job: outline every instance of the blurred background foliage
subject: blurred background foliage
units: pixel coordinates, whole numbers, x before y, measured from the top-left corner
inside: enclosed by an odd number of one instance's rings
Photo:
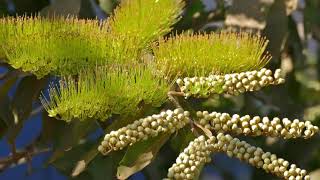
[[[219,96],[208,100],[190,99],[195,109],[222,111],[224,112],[255,115],[287,117],[292,119],[297,118],[311,121],[320,126],[320,0],[186,0],[186,8],[183,14],[183,18],[175,25],[173,32],[195,31],[208,32],[224,29],[231,29],[235,31],[246,31],[260,33],[270,40],[268,48],[273,57],[268,67],[272,69],[280,67],[284,70],[287,76],[285,85],[267,88],[262,91],[245,94],[237,97]],[[11,68],[0,59],[0,179],[16,177],[34,179],[65,179],[69,176],[74,176],[74,179],[115,179],[118,165],[125,152],[115,152],[106,157],[99,155],[96,149],[104,128],[96,124],[90,125],[74,122],[68,124],[64,122],[49,118],[41,106],[38,99],[40,92],[48,88],[48,79],[55,81],[57,79],[49,78],[38,80],[33,76]],[[74,15],[83,18],[94,18],[103,19],[107,18],[117,4],[118,0],[0,0],[0,16],[29,15],[40,12],[44,16],[53,13],[63,15]],[[285,141],[277,138],[262,138],[247,139],[251,144],[258,145],[308,170],[311,174],[311,179],[320,179],[320,135],[308,140]],[[154,152],[160,151],[149,166],[132,176],[131,179],[159,179],[166,176],[167,170],[175,160],[179,153],[193,137],[191,133],[183,129],[179,133],[173,136],[160,150],[155,147],[149,147]],[[211,164],[207,165],[201,175],[201,179],[260,179],[276,179],[275,177],[224,155],[217,155]],[[54,169],[52,173],[47,173],[39,178],[36,174],[45,170],[49,167]],[[127,158],[132,158],[137,153],[126,153]],[[127,161],[127,166],[132,166],[132,172],[136,171],[136,167]],[[143,153],[142,149],[137,149],[138,153]],[[36,160],[41,156],[43,160]]]

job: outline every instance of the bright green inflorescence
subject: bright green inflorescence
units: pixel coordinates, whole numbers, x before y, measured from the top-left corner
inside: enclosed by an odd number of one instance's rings
[[[50,19],[38,16],[26,17],[8,17],[0,19],[0,58],[6,57],[8,63],[13,67],[17,69],[35,74],[39,79],[49,74],[58,75],[73,75],[78,74],[81,70],[99,65],[120,66],[140,63],[142,57],[147,51],[151,43],[167,33],[171,31],[171,26],[177,21],[184,4],[181,0],[163,0],[159,1],[141,0],[130,1],[126,0],[121,2],[120,6],[116,10],[113,16],[108,21],[90,20],[83,20],[72,17],[54,17]]]
[[[170,85],[162,79],[164,77],[159,77],[153,74],[151,70],[147,68],[115,70],[103,68],[97,70],[94,72],[81,72],[77,81],[70,77],[65,79],[60,82],[60,87],[52,87],[49,92],[50,96],[50,102],[43,98],[42,97],[42,102],[51,117],[59,117],[65,121],[69,121],[77,119],[82,121],[90,119],[101,120],[105,120],[114,114],[119,114],[123,117],[125,117],[136,114],[140,111],[143,105],[149,105],[155,107],[162,105],[166,100]]]
[[[159,70],[174,77],[178,76],[182,77],[191,76],[207,76],[211,74],[215,74],[241,72],[252,70],[259,69],[266,65],[270,58],[270,55],[263,55],[268,41],[262,37],[245,33],[235,33],[223,32],[218,34],[213,33],[204,35],[198,34],[199,35],[184,34],[176,36],[160,41],[158,46],[153,48],[156,60]]]
[[[20,69],[26,72],[30,72],[41,78],[50,73],[61,75],[67,75],[76,74],[82,69],[86,67],[92,67],[105,61],[106,57],[106,39],[104,38],[106,33],[101,27],[105,26],[105,22],[100,22],[96,20],[82,20],[70,17],[70,18],[57,17],[53,19],[49,19],[38,16],[32,17],[19,17],[15,18],[9,17],[0,19],[0,43],[1,47],[0,54],[5,55],[9,64],[16,69]]]
[[[144,54],[144,50],[149,50],[150,44],[171,31],[171,26],[177,22],[179,15],[182,11],[184,4],[182,0],[123,0],[119,6],[115,11],[113,17],[111,17],[108,23],[111,36],[109,37],[110,48],[113,48],[111,56],[111,59],[115,59],[118,63],[129,62],[136,60],[140,60],[139,57]]]

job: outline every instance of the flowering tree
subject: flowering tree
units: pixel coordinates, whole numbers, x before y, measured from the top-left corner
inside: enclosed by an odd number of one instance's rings
[[[290,120],[286,118],[232,115],[224,112],[198,111],[190,102],[194,99],[214,98],[222,95],[236,96],[245,92],[258,91],[266,86],[283,84],[285,80],[279,68],[274,72],[263,67],[270,61],[270,55],[265,51],[268,41],[259,35],[242,32],[238,33],[225,31],[207,34],[188,32],[166,36],[179,19],[184,7],[183,0],[123,0],[116,9],[112,17],[105,21],[93,20],[82,20],[75,17],[56,17],[44,18],[37,15],[30,17],[8,17],[0,19],[0,57],[5,58],[7,63],[36,84],[44,80],[58,78],[59,82],[53,80],[48,91],[44,91],[40,97],[42,105],[47,111],[48,121],[55,119],[63,121],[76,132],[82,132],[78,137],[61,137],[75,139],[73,143],[65,144],[61,151],[55,151],[54,156],[58,156],[66,150],[78,143],[81,138],[98,126],[103,128],[106,134],[99,145],[92,145],[87,157],[78,162],[71,175],[77,177],[96,156],[99,152],[103,155],[112,156],[115,151],[126,150],[117,169],[117,179],[124,179],[146,167],[155,157],[160,148],[173,136],[180,131],[192,132],[189,139],[190,143],[180,154],[168,172],[168,179],[197,179],[205,163],[209,163],[212,155],[219,152],[225,152],[228,156],[237,158],[284,179],[310,179],[306,171],[287,161],[237,138],[233,137],[239,135],[281,137],[285,139],[298,138],[310,138],[318,132],[319,128],[308,121]],[[8,116],[18,122],[20,118],[31,112],[24,107],[14,106],[13,113]],[[37,96],[44,83],[32,90],[32,96]],[[13,75],[13,80],[18,75]]]

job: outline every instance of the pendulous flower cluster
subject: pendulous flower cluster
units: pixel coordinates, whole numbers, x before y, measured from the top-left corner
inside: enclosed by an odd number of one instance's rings
[[[198,137],[189,144],[179,156],[174,164],[169,168],[168,173],[168,179],[192,179],[197,178],[203,165],[211,161],[210,155],[219,152],[225,152],[229,157],[233,157],[247,162],[251,165],[262,169],[279,177],[290,180],[309,180],[311,176],[307,175],[306,170],[299,168],[294,164],[289,165],[289,162],[282,158],[278,158],[276,155],[269,152],[264,152],[261,148],[253,146],[244,141],[242,141],[238,138],[234,138],[228,134],[219,133],[217,136],[212,136],[207,139],[203,135]]]
[[[263,135],[267,136],[276,137],[280,136],[286,139],[301,137],[306,138],[304,139],[310,138],[320,130],[317,126],[312,125],[310,121],[303,122],[296,119],[292,121],[287,118],[281,119],[275,116],[272,120],[267,117],[262,118],[258,116],[251,117],[248,115],[242,116],[242,117],[237,114],[230,116],[230,114],[226,113],[213,112],[209,113],[208,111],[197,111],[197,119],[194,120],[202,126],[213,131],[218,132],[241,134],[253,136],[259,136]]]
[[[260,69],[262,70],[256,71],[257,70],[252,71],[237,73],[221,75],[211,75],[208,77],[195,77],[189,78],[187,77],[183,79],[177,79],[176,81],[181,90],[185,95],[186,98],[193,96],[199,98],[204,98],[208,97],[213,94],[217,94],[226,93],[232,95],[238,95],[245,92],[252,91],[257,91],[266,86],[271,85],[276,85],[284,83],[285,80],[282,77],[280,69],[277,69],[273,74],[271,70],[264,68]]]
[[[176,164],[175,162],[168,170],[168,179],[183,179],[190,180],[197,176],[200,172],[202,167],[205,163],[209,163],[211,160],[210,156],[211,152],[208,147],[207,145],[206,138],[203,136],[199,136],[199,137],[189,143],[188,147],[184,149],[184,151],[180,154],[176,160]]]
[[[306,170],[299,168],[294,164],[289,165],[289,162],[281,158],[278,158],[276,155],[269,152],[264,152],[261,148],[253,146],[244,141],[242,141],[227,134],[220,133],[215,137],[210,137],[207,141],[210,145],[213,150],[219,152],[224,152],[230,157],[234,157],[247,162],[251,165],[260,168],[264,169],[266,172],[271,173],[279,177],[290,180],[309,180],[311,176],[307,175]]]
[[[190,122],[190,117],[189,119],[190,114],[188,111],[184,111],[180,108],[173,111],[169,110],[162,112],[159,114],[150,116],[137,120],[130,124],[115,131],[111,131],[110,133],[105,135],[104,139],[98,149],[101,153],[105,155],[112,151],[122,150],[124,148],[129,145],[130,146],[139,141],[145,140],[150,137],[154,137],[161,133],[167,133],[165,132],[173,133],[180,129]]]

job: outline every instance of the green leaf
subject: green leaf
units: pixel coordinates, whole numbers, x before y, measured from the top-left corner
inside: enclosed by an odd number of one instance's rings
[[[187,147],[190,141],[194,140],[196,137],[190,129],[190,127],[186,126],[187,127],[182,128],[175,137],[171,139],[170,144],[173,149],[177,152],[179,152],[183,151],[183,149]]]
[[[14,120],[13,116],[11,112],[11,108],[10,104],[11,104],[9,96],[8,98],[8,93],[13,85],[14,85],[17,79],[18,78],[16,73],[12,73],[10,76],[6,76],[9,78],[6,78],[0,87],[0,137],[2,137],[6,132],[8,128],[14,126]]]
[[[85,18],[94,19],[96,16],[93,5],[90,0],[81,0],[81,4],[79,12],[79,16],[80,18],[84,18],[85,20]]]
[[[2,136],[5,135],[8,127],[4,120],[0,118],[0,138],[4,137]]]
[[[56,159],[52,164],[56,168],[62,173],[68,176],[72,176],[73,179],[82,180],[80,179],[100,180],[104,180],[115,176],[116,169],[120,160],[123,156],[123,152],[114,152],[109,155],[111,156],[103,156],[99,153],[97,156],[90,164],[85,163],[80,157],[84,156],[88,150],[92,148],[93,144],[89,143],[85,143],[75,147],[65,152],[65,155]]]
[[[59,120],[49,117],[47,112],[45,111],[43,111],[42,118],[42,129],[39,141],[40,144],[46,146],[50,145],[53,141],[54,144],[58,144],[55,142],[59,141],[57,140],[61,135],[61,133],[63,129],[63,127],[67,125],[68,124],[64,121]]]
[[[47,79],[36,80],[38,79],[34,76],[25,76],[19,83],[16,92],[12,100],[11,107],[12,107],[12,111],[14,122],[14,126],[11,126],[9,132],[8,139],[13,142],[15,138],[18,134],[22,127],[25,120],[29,118],[30,114],[32,111],[32,107],[33,101],[39,97],[41,89],[45,86],[46,80]]]
[[[126,153],[120,163],[117,171],[117,175],[118,179],[126,179],[133,174],[141,170],[152,162],[152,161],[156,156],[156,155],[162,146],[169,138],[171,134],[170,133],[160,134],[159,136],[148,139],[149,140],[139,142],[132,146],[128,148]]]
[[[50,135],[55,138],[53,139],[54,147],[54,151],[52,156],[49,161],[49,163],[53,163],[54,162],[58,159],[67,155],[64,153],[75,147],[81,142],[79,141],[83,139],[91,132],[92,132],[98,128],[98,127],[95,121],[87,121],[83,122],[77,121],[72,121],[71,123],[67,123],[63,121],[59,120],[52,119],[48,119],[50,122],[50,120],[55,121],[60,121],[59,123],[55,122],[58,128],[59,129],[54,129],[54,133]],[[82,156],[78,156],[78,161],[80,158]]]
[[[115,174],[118,164],[123,156],[123,152],[121,151],[117,151],[119,152],[113,152],[107,156],[103,156],[100,154],[89,164],[85,172],[83,173],[79,176],[77,177],[81,177],[82,174],[86,174],[87,173],[91,175],[93,177],[90,179],[95,180],[115,179]]]
[[[35,13],[42,9],[45,6],[49,4],[49,0],[13,0],[13,2],[15,6],[16,13],[19,15],[25,15],[26,13],[30,14],[31,13]]]
[[[149,108],[145,108],[143,112],[138,113],[135,117],[127,118],[114,118],[112,124],[108,126],[107,127],[104,131],[105,133],[109,133],[113,130],[116,130],[129,124],[133,122],[134,120],[139,118],[147,114],[153,114],[155,113],[154,108],[153,108],[149,106]],[[86,165],[87,166],[91,164],[91,162],[96,162],[96,157],[100,155],[98,151],[98,147],[103,138],[104,137],[101,137],[96,144],[91,147],[86,153],[82,155],[78,162],[79,164],[82,160]],[[113,155],[111,154],[118,152],[114,152],[112,153],[108,155],[113,157]],[[82,175],[82,172],[80,172],[80,176]],[[79,176],[75,176],[78,177],[80,177]]]
[[[79,162],[82,161],[87,165],[92,161],[99,155],[98,146],[99,146],[101,141],[102,141],[103,137],[101,138],[100,138],[96,144],[86,153],[79,159]],[[127,125],[134,121],[134,118],[130,119],[126,118],[127,119],[118,119],[114,120],[114,122],[106,128],[104,132],[107,133],[112,132],[110,131],[115,130]]]
[[[53,3],[47,6],[41,10],[41,14],[46,15],[63,15],[67,16],[68,15],[78,15],[80,10],[81,4],[81,0],[67,0],[69,1],[61,0],[55,0]]]
[[[112,11],[114,8],[116,4],[116,0],[99,0],[99,4],[101,8],[104,12],[108,14],[112,13]]]
[[[8,2],[4,0],[0,0],[0,16],[4,16],[8,14],[7,3]]]
[[[77,163],[80,157],[90,148],[92,144],[91,144],[85,143],[87,144],[83,144],[71,149],[64,151],[63,156],[57,157],[51,164],[61,172],[64,174],[69,175],[70,175]]]

